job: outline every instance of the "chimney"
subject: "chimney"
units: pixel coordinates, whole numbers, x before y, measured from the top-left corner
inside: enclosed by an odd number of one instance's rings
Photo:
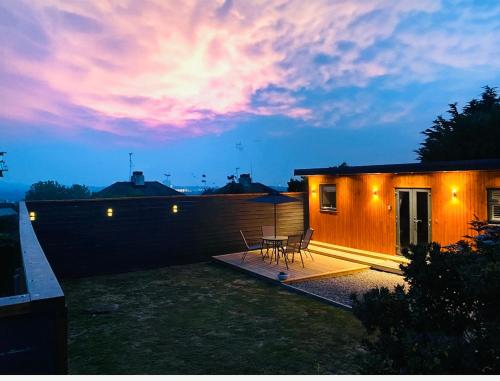
[[[250,175],[251,174],[241,174],[238,181],[244,188],[248,188],[250,185],[252,181]]]
[[[132,182],[134,186],[144,186],[144,176],[142,171],[134,171],[131,177],[131,182]]]

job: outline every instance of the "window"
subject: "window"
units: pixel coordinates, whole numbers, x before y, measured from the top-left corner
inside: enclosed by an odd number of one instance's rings
[[[320,209],[327,211],[336,211],[337,207],[336,202],[336,185],[327,184],[323,184],[319,186],[320,192]]]
[[[500,223],[500,189],[491,189],[489,190],[488,191],[488,214],[489,222],[494,223]]]

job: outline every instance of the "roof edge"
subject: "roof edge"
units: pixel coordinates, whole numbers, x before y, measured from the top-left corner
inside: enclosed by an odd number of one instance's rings
[[[418,163],[389,164],[383,165],[350,166],[303,169],[294,169],[294,176],[330,175],[346,175],[365,174],[388,173],[412,173],[435,172],[461,171],[472,170],[500,170],[500,158],[496,159],[469,160],[455,161],[442,161]]]

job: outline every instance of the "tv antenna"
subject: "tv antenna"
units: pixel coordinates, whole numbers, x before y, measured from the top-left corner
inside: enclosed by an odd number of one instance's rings
[[[166,178],[165,182],[166,184],[164,185],[170,186],[171,184],[170,180],[171,174],[169,173],[165,173],[164,175]]]
[[[132,175],[132,170],[133,166],[132,157],[133,153],[131,152],[129,152],[129,180],[131,179]]]
[[[0,177],[4,177],[3,172],[9,171],[8,170],[8,169],[4,159],[3,158],[6,153],[7,152],[0,152]]]

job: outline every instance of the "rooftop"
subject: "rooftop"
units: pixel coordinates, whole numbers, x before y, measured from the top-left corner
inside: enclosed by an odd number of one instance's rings
[[[238,182],[234,181],[228,183],[224,186],[210,191],[209,194],[235,194],[258,193],[272,193],[276,190],[258,182],[253,182],[249,174],[241,174],[238,180]]]
[[[297,176],[322,175],[346,175],[365,174],[388,173],[423,173],[428,172],[451,171],[480,170],[500,170],[500,158],[496,159],[470,160],[415,163],[392,164],[380,165],[350,166],[346,165],[333,167],[305,169],[295,169],[294,174]]]
[[[183,195],[181,193],[156,181],[145,181],[143,185],[138,186],[131,182],[127,182],[117,182],[93,194],[94,197],[101,198],[129,197],[164,196]]]

